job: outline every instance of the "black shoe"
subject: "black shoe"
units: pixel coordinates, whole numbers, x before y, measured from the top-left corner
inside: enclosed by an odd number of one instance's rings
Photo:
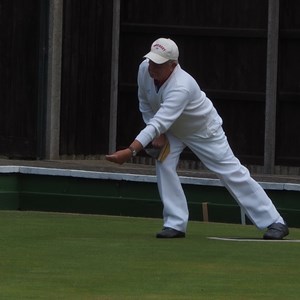
[[[274,223],[270,225],[264,235],[263,238],[269,240],[280,240],[282,239],[289,234],[289,230],[287,225],[285,224],[278,223]]]
[[[168,227],[164,227],[161,232],[157,233],[156,236],[158,238],[183,238],[185,237],[185,233]]]

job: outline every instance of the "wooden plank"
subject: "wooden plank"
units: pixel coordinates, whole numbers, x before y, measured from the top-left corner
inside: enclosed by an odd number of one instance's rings
[[[141,33],[154,33],[175,35],[194,36],[220,37],[230,37],[237,38],[235,37],[248,38],[267,38],[267,30],[263,29],[241,28],[231,28],[209,27],[188,26],[170,25],[147,24],[137,23],[129,23],[123,22],[121,28],[122,32]]]
[[[208,209],[208,204],[207,202],[203,202],[202,205],[203,221],[204,222],[209,222]]]
[[[63,48],[62,55],[61,120],[60,155],[85,156],[90,156],[99,155],[108,151],[110,90],[111,78],[111,42],[112,2],[93,0],[89,1],[79,0],[64,0]]]
[[[48,66],[47,101],[46,124],[45,154],[46,159],[59,159],[60,131],[60,117],[61,73],[62,38],[63,16],[63,0],[50,0],[49,21],[49,34],[48,57]]]
[[[283,39],[299,39],[300,37],[300,29],[283,29],[281,30],[280,31],[280,38]]]
[[[48,44],[49,10],[49,0],[45,1],[42,1],[39,7],[40,11],[39,12],[40,23],[39,30],[39,52],[38,75],[38,81],[37,79],[38,86],[37,101],[38,99],[37,108],[37,155],[36,153],[38,159],[42,159],[45,157],[46,125],[46,117],[47,105],[46,101],[47,97],[47,76]]]
[[[1,68],[0,77],[0,99],[1,103],[0,116],[0,155],[5,157],[26,158],[35,158],[37,149],[37,92],[38,88],[39,38],[39,1],[35,0],[21,1],[15,1],[3,0],[0,5],[0,64]]]
[[[112,153],[116,151],[117,123],[118,99],[118,79],[119,73],[118,75],[119,63],[119,47],[120,25],[120,0],[113,0],[113,10],[112,33],[112,45],[111,68],[111,76],[110,99],[110,111],[109,134],[109,153]]]
[[[267,55],[267,63],[266,86],[266,102],[265,125],[265,135],[264,158],[264,172],[270,174],[274,174],[275,162],[275,146],[276,124],[276,114],[277,92],[277,83],[278,49],[279,19],[279,0],[269,0],[268,32]]]

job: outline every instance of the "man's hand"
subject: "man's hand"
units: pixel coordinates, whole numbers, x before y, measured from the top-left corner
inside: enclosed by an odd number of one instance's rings
[[[152,142],[152,146],[156,148],[161,148],[166,144],[167,140],[166,136],[163,134],[162,133],[159,137],[155,138]]]
[[[106,155],[106,158],[108,161],[120,164],[122,164],[128,161],[132,156],[132,152],[128,147],[127,149],[121,150],[114,153],[110,155]]]
[[[130,144],[129,148],[122,150],[116,152],[110,155],[106,155],[106,159],[109,161],[120,164],[122,164],[128,161],[131,157],[136,155],[143,147],[141,143],[137,140],[135,140]]]

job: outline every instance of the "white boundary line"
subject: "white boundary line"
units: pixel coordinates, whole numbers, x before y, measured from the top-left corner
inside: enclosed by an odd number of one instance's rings
[[[214,240],[226,241],[237,242],[273,242],[290,243],[300,243],[300,240],[282,239],[284,240],[270,240],[258,239],[252,238],[254,239],[248,238],[230,238],[212,237],[207,237],[207,239]]]
[[[25,166],[0,166],[0,173],[13,173],[28,174],[37,175],[60,176],[82,178],[96,179],[115,180],[119,180],[140,182],[156,183],[156,175],[131,174],[127,173],[107,172],[88,171],[82,170],[65,169],[53,168],[35,167]],[[203,178],[192,177],[184,176],[180,176],[180,180],[182,184],[200,185],[211,186],[217,186],[222,187],[223,185],[219,179]],[[300,191],[300,184],[285,183],[267,182],[258,182],[262,187],[267,190],[281,190],[296,191]]]

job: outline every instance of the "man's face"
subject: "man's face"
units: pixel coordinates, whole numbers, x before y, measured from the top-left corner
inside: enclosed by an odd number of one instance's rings
[[[176,65],[174,62],[167,61],[166,63],[161,64],[157,64],[150,60],[149,59],[149,63],[148,70],[150,75],[153,79],[158,81],[160,82],[164,82],[170,75],[173,71]]]

